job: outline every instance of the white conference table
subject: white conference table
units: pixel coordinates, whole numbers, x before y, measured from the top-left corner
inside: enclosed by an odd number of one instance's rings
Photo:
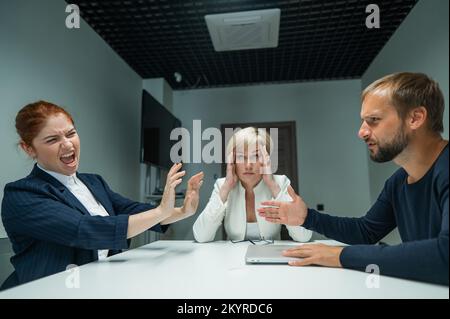
[[[266,299],[359,298],[449,298],[449,287],[383,276],[379,277],[379,288],[367,288],[366,283],[368,273],[351,270],[312,266],[304,267],[294,267],[286,265],[254,265],[246,264],[244,258],[249,242],[235,243],[223,241],[202,244],[191,241],[166,241],[162,240],[111,257],[104,260],[87,264],[78,268],[79,288],[75,279],[76,272],[63,272],[10,289],[0,293],[0,299],[21,298],[145,298],[180,299]],[[278,241],[274,244],[293,244],[293,242]]]

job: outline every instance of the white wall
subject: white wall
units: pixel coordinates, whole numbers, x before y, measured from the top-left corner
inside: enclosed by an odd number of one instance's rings
[[[52,0],[36,1],[15,0],[0,2],[0,94],[2,101],[0,109],[0,143],[2,150],[0,170],[0,201],[3,197],[3,189],[6,183],[26,176],[32,168],[32,162],[24,157],[16,146],[18,139],[14,126],[14,118],[19,109],[26,104],[41,99],[45,99],[66,107],[72,113],[78,129],[81,140],[81,172],[94,172],[103,176],[114,190],[126,196],[137,200],[139,196],[139,168],[140,114],[142,79],[82,20],[80,29],[66,29],[65,24],[65,2]],[[0,229],[0,237],[7,235]]]
[[[202,120],[202,130],[208,127],[220,128],[221,123],[292,121],[296,121],[299,180],[299,188],[302,196],[311,207],[315,207],[317,203],[324,203],[325,210],[341,216],[360,216],[366,212],[370,204],[368,173],[365,145],[358,138],[360,104],[359,99],[361,85],[359,80],[336,81],[252,86],[181,91],[174,91],[174,115],[181,119],[183,125],[192,133],[192,120],[197,119]],[[200,170],[205,171],[205,178],[201,193],[201,209],[206,205],[214,183],[214,175],[221,176],[220,164],[189,164],[187,168],[188,176]],[[192,238],[191,226],[196,216],[185,222],[184,238]]]
[[[449,125],[449,109],[448,104],[449,96],[449,0],[420,0],[397,30],[366,71],[361,80],[363,89],[378,78],[391,73],[405,71],[425,73],[438,81],[443,92],[446,103],[444,118],[444,137],[448,139]],[[371,201],[375,201],[383,187],[385,181],[398,167],[392,163],[374,163],[368,159],[369,167]],[[400,241],[398,233],[394,232],[387,241],[391,243]]]

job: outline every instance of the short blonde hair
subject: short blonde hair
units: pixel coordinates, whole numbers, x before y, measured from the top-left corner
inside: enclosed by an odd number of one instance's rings
[[[263,128],[247,127],[242,129],[241,129],[234,133],[229,140],[227,144],[226,151],[226,155],[230,154],[236,148],[244,147],[248,145],[255,145],[260,144],[264,145],[269,155],[270,153],[270,149],[272,144],[272,140],[268,132]]]

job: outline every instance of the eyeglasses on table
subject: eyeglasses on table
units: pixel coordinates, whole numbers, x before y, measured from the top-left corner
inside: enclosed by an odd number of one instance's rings
[[[272,244],[274,243],[274,239],[266,239],[263,237],[259,239],[253,239],[235,240],[231,240],[232,243],[239,243],[248,241],[254,245],[265,245]]]

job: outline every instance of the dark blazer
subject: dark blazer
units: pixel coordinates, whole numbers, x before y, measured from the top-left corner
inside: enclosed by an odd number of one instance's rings
[[[110,249],[110,256],[128,247],[127,235],[128,221],[128,216],[154,208],[152,205],[135,202],[125,198],[111,190],[101,176],[92,174],[77,174],[78,178],[87,186],[93,195],[103,206],[110,217],[91,216],[85,208],[65,186],[35,165],[30,175],[15,182],[10,183],[5,186],[1,214],[4,227],[12,244],[15,255],[10,258],[15,270],[6,280],[0,289],[4,289],[62,271],[70,264],[81,265],[97,260],[98,256],[97,249]],[[168,228],[159,224],[150,229],[156,231],[163,232]]]

